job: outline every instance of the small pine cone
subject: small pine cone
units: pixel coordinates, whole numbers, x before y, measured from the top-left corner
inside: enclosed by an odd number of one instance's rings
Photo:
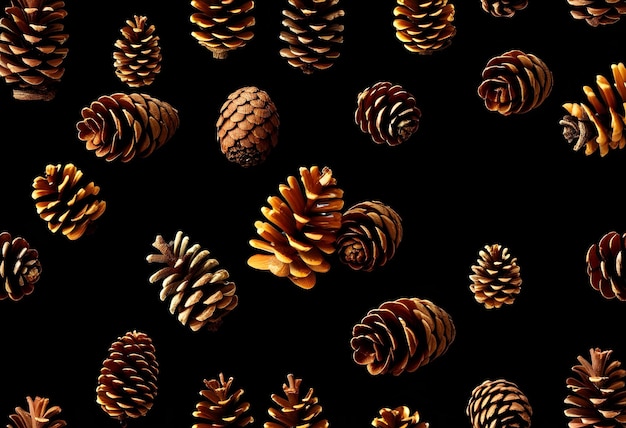
[[[510,256],[509,249],[497,244],[485,245],[484,249],[480,250],[476,265],[470,266],[473,274],[468,277],[471,279],[470,289],[474,294],[475,300],[483,305],[488,309],[499,308],[505,305],[510,305],[514,303],[516,297],[521,290],[522,280],[520,273],[520,268],[517,264],[517,258]]]
[[[350,344],[353,351],[353,359],[357,364],[365,366],[371,375],[388,374],[397,375],[413,372],[444,354],[455,339],[456,329],[451,317],[448,313],[428,300],[416,298],[402,298],[385,302],[377,308],[370,310],[362,320],[353,327]]]
[[[553,83],[553,74],[544,61],[532,54],[527,54],[519,50],[510,50],[489,60],[482,72],[482,81],[478,88],[478,93],[488,110],[497,112],[505,116],[526,113],[540,106],[547,98],[552,91]]]
[[[280,32],[279,38],[289,46],[279,51],[281,57],[286,58],[288,63],[293,67],[299,69],[305,74],[311,74],[318,70],[324,70],[332,67],[340,56],[340,49],[343,43],[344,26],[342,20],[345,15],[344,10],[340,4],[340,0],[287,0],[290,8],[282,11],[283,16],[282,25],[284,30]]]
[[[162,55],[158,37],[155,33],[155,25],[148,25],[147,17],[134,15],[133,20],[126,20],[125,24],[120,30],[122,37],[117,40],[114,45],[115,49],[113,54],[115,73],[120,80],[131,87],[139,87],[151,85],[161,70]]]
[[[190,21],[199,29],[191,33],[198,43],[211,51],[214,59],[225,59],[230,51],[242,48],[254,37],[255,16],[254,18],[255,0],[192,0],[191,4],[196,12],[190,15]]]
[[[0,300],[4,300],[8,298],[13,301],[19,301],[25,296],[33,292],[35,283],[39,280],[42,270],[38,252],[36,249],[31,248],[28,242],[23,237],[17,237],[13,238],[9,232],[2,232],[0,235],[0,279],[2,282],[0,289]]]
[[[64,20],[67,14],[64,1],[60,0],[10,0],[10,6],[4,8],[5,16],[0,19],[0,26],[2,34],[0,38],[0,74],[8,85],[13,88],[13,98],[20,100],[41,100],[48,101],[54,99],[58,86],[65,71],[63,64],[69,50],[64,45],[70,36],[64,31]]]
[[[611,231],[604,235],[599,242],[590,246],[586,255],[586,269],[591,285],[595,290],[599,291],[604,298],[609,299],[616,298],[621,301],[626,301],[626,256],[626,233],[621,235],[614,231]]]
[[[450,46],[456,33],[456,28],[454,24],[455,8],[448,0],[396,0],[397,4],[393,11],[394,18],[393,23],[397,39],[401,41],[405,49],[411,52],[426,55],[442,50]]]
[[[386,81],[380,81],[358,93],[355,115],[355,121],[362,132],[369,134],[374,142],[378,144],[385,143],[390,146],[396,146],[408,140],[418,129],[422,111],[417,107],[415,97],[399,85],[395,85]]]
[[[229,161],[236,163],[243,167],[250,167],[263,163],[278,142],[278,137],[280,121],[277,109],[267,92],[253,86],[246,86],[238,89],[230,94],[220,109],[220,113],[216,124],[218,141],[222,152]]]
[[[621,362],[617,360],[611,360],[612,350],[602,350],[598,348],[591,348],[589,361],[579,355],[577,359],[580,364],[573,366],[572,370],[575,375],[566,379],[566,386],[571,392],[563,402],[569,406],[564,412],[565,416],[569,418],[568,428],[581,428],[622,427],[626,425],[626,370],[621,368]]]
[[[374,418],[371,425],[377,428],[429,428],[429,423],[420,420],[420,416],[418,412],[411,413],[410,409],[406,406],[401,406],[393,409],[389,408],[383,408],[379,410],[379,417]]]
[[[529,428],[531,424],[532,409],[526,396],[515,383],[502,379],[484,381],[473,389],[465,411],[473,428],[507,428],[511,427],[520,428]]]
[[[166,265],[150,276],[149,283],[161,283],[160,300],[169,302],[169,310],[171,314],[176,315],[180,323],[187,326],[193,331],[197,331],[202,328],[206,328],[211,331],[216,331],[222,323],[224,317],[237,306],[236,284],[229,280],[229,274],[227,270],[218,267],[219,263],[216,259],[210,257],[210,252],[196,244],[190,245],[189,237],[178,231],[173,241],[167,242],[158,234],[152,246],[159,250],[159,254],[149,254],[146,259],[150,263],[155,263]]]
[[[54,233],[60,232],[71,240],[76,240],[82,236],[91,234],[95,229],[95,221],[102,216],[106,208],[106,202],[98,198],[100,187],[84,179],[83,172],[71,163],[63,165],[59,164],[55,165],[51,164],[47,165],[45,175],[36,177],[31,185],[34,189],[31,195],[35,202],[36,210],[42,220],[47,222],[49,230]]]
[[[240,400],[244,392],[242,388],[231,392],[233,380],[232,376],[226,381],[224,375],[220,372],[219,379],[204,380],[205,389],[199,391],[203,399],[196,404],[196,409],[193,413],[193,416],[201,421],[193,425],[192,428],[212,428],[243,427],[247,426],[254,422],[253,417],[249,415],[250,404]]]
[[[265,422],[263,428],[289,428],[293,427],[304,428],[329,428],[329,421],[321,418],[322,407],[318,404],[318,399],[314,394],[313,388],[310,388],[304,397],[300,397],[300,392],[302,379],[295,379],[293,374],[287,374],[288,383],[283,384],[284,397],[277,394],[272,394],[271,399],[278,407],[276,408],[272,407],[268,409],[268,412],[275,422]]]
[[[514,16],[516,12],[525,9],[528,5],[528,0],[481,0],[481,5],[483,10],[488,13],[495,17],[503,17],[510,18]]]
[[[583,20],[588,24],[593,27],[613,24],[620,20],[621,16],[626,14],[626,1],[622,0],[566,0],[571,7],[570,13],[573,18],[577,20]]]
[[[146,158],[172,138],[179,126],[179,120],[178,111],[168,103],[157,99],[145,94],[133,93],[129,94],[119,93],[100,97],[91,103],[89,107],[84,107],[81,112],[82,118],[76,125],[78,132],[78,138],[86,144],[86,148],[108,161],[120,160],[125,163],[137,158]]]
[[[279,184],[279,191],[282,197],[270,196],[267,201],[271,207],[264,206],[261,210],[263,216],[270,222],[256,221],[254,225],[260,238],[249,240],[250,246],[264,253],[252,255],[246,263],[253,268],[270,272],[279,277],[287,277],[295,284],[304,289],[310,289],[316,284],[316,273],[325,273],[331,268],[326,256],[334,253],[337,233],[341,226],[343,203],[343,190],[339,188],[330,168],[313,166],[310,168],[300,167],[300,184],[295,176],[287,177],[287,184]]]
[[[61,428],[67,426],[67,422],[59,417],[62,410],[60,406],[49,406],[49,398],[45,398],[37,396],[34,399],[28,395],[26,399],[28,406],[28,410],[18,407],[15,408],[15,413],[8,416],[11,421],[6,428]]]

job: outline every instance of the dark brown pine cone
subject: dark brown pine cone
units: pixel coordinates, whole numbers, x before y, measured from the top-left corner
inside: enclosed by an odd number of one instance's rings
[[[14,414],[9,415],[10,422],[6,428],[61,428],[67,426],[67,422],[59,417],[62,410],[60,406],[49,406],[49,398],[45,398],[37,396],[34,399],[28,395],[26,399],[28,406],[28,410],[16,406]]]
[[[249,415],[250,404],[241,400],[243,393],[243,389],[231,390],[234,378],[230,377],[227,382],[224,376],[221,372],[218,379],[203,380],[206,389],[201,390],[200,394],[203,399],[196,404],[196,409],[193,413],[194,418],[199,419],[198,423],[194,424],[191,428],[212,428],[243,427],[247,426],[254,422],[253,417]]]
[[[514,16],[516,12],[525,9],[528,5],[528,0],[481,0],[481,5],[483,10],[488,13],[495,17],[505,17],[509,18]]]
[[[468,277],[471,279],[470,289],[474,294],[475,300],[483,305],[488,309],[499,308],[505,305],[513,304],[521,289],[522,281],[520,273],[520,268],[517,264],[517,258],[511,256],[508,249],[499,244],[494,244],[490,245],[485,245],[484,249],[480,250],[476,264],[471,266],[473,274]]]
[[[484,381],[473,389],[465,411],[473,428],[508,428],[512,427],[521,428],[529,428],[531,424],[532,410],[527,397],[516,384],[504,379]]]
[[[306,394],[301,398],[301,385],[302,379],[298,379],[294,378],[293,374],[287,374],[288,383],[283,384],[284,397],[277,394],[272,394],[271,399],[279,407],[272,407],[267,410],[274,421],[269,421],[264,423],[263,428],[290,428],[294,427],[303,428],[329,428],[329,421],[321,418],[322,407],[318,404],[318,399],[314,394],[313,388],[310,388]]]
[[[566,0],[571,7],[570,13],[573,18],[579,20],[583,20],[592,27],[614,24],[620,19],[622,15],[626,14],[626,1],[622,0]]]
[[[63,64],[69,49],[64,46],[69,36],[64,30],[64,21],[67,14],[64,1],[56,0],[10,0],[10,6],[4,8],[5,16],[0,19],[2,34],[0,38],[0,74],[8,85],[13,88],[13,98],[20,100],[52,100],[56,95],[57,88],[65,71]]]
[[[586,256],[586,270],[592,287],[596,290],[600,292],[602,296],[608,299],[616,298],[621,301],[626,301],[626,261],[625,257],[626,253],[624,250],[626,246],[626,233],[621,235],[614,231],[611,231],[604,235],[599,242],[591,245],[588,250]]]
[[[95,229],[95,221],[102,216],[106,208],[106,202],[98,198],[100,187],[91,182],[87,182],[84,178],[83,172],[71,163],[63,165],[47,165],[45,175],[36,177],[32,183],[33,190],[31,195],[35,202],[36,210],[42,220],[47,222],[49,230],[54,233],[60,232],[71,240],[75,240],[84,235],[92,234]]]
[[[145,94],[133,93],[129,94],[119,93],[100,97],[91,103],[89,107],[84,107],[81,112],[82,118],[76,125],[79,139],[86,144],[86,148],[108,161],[120,160],[125,163],[137,158],[146,158],[172,138],[179,126],[179,120],[178,111],[168,103],[157,99]]]
[[[392,21],[397,39],[401,41],[405,49],[411,52],[426,55],[445,49],[451,44],[456,32],[456,28],[454,24],[455,12],[455,6],[447,0],[396,0],[397,5],[392,12],[396,18]]]
[[[370,310],[362,320],[353,327],[350,344],[353,351],[353,359],[357,364],[365,366],[371,375],[388,374],[396,375],[413,372],[444,354],[455,339],[456,333],[455,325],[448,313],[428,300],[416,298],[398,298],[400,299],[385,302],[377,308]]]
[[[2,284],[0,287],[0,301],[8,298],[14,301],[19,301],[25,296],[33,292],[35,283],[39,280],[42,270],[38,252],[36,249],[31,248],[28,242],[23,237],[17,237],[13,238],[9,232],[2,232],[0,235],[0,280]]]
[[[265,161],[272,150],[278,144],[278,138],[280,121],[277,109],[267,92],[253,86],[246,86],[238,89],[230,94],[220,109],[219,116],[216,124],[218,141],[222,152],[228,160],[244,167],[249,167],[257,165]]]
[[[415,97],[399,85],[395,85],[386,81],[380,81],[358,93],[355,120],[362,132],[369,134],[374,142],[378,144],[386,143],[390,146],[397,146],[407,140],[418,130],[422,111],[417,107]]]
[[[224,317],[232,311],[238,304],[238,298],[236,294],[236,284],[229,280],[229,274],[227,270],[218,267],[220,262],[210,256],[210,252],[196,244],[190,245],[189,237],[178,231],[173,241],[167,242],[159,234],[152,245],[159,250],[159,254],[149,254],[146,259],[150,263],[165,265],[149,277],[149,283],[161,283],[160,300],[169,302],[169,310],[171,314],[176,315],[179,322],[194,331],[204,328],[210,331],[215,331],[221,326]]]
[[[406,406],[401,406],[393,409],[389,408],[383,408],[379,410],[379,417],[374,418],[371,425],[377,428],[429,428],[429,423],[420,420],[420,416],[418,412],[411,413],[410,409]]]
[[[116,41],[114,45],[115,49],[113,53],[115,72],[119,79],[131,87],[140,87],[152,84],[156,77],[160,73],[162,57],[159,42],[159,38],[155,33],[155,25],[148,25],[148,17],[135,15],[133,19],[126,20],[125,24],[120,30],[122,37]]]

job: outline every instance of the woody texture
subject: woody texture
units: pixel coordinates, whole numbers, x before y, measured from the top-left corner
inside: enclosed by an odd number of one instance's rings
[[[476,301],[488,309],[500,308],[505,305],[509,305],[513,304],[517,296],[521,291],[522,279],[519,267],[517,263],[517,258],[511,255],[508,248],[498,244],[486,245],[480,250],[475,264],[471,266],[472,273],[469,277],[471,282],[470,287]]]
[[[475,387],[471,392],[465,411],[470,421],[472,428],[508,428],[512,427],[521,428],[530,428],[532,420],[533,410],[526,395],[520,389],[517,384],[501,378],[493,380],[487,379]]]
[[[254,418],[250,414],[250,404],[242,399],[245,390],[238,388],[233,388],[234,377],[226,379],[222,372],[217,378],[203,380],[205,388],[200,391],[201,400],[197,404],[192,416],[198,421],[191,428],[209,428],[244,427],[248,426],[254,422]]]
[[[284,394],[272,394],[271,397],[274,405],[267,410],[272,420],[264,423],[263,428],[290,428],[294,427],[303,428],[328,428],[330,425],[327,419],[323,418],[322,413],[322,407],[319,403],[318,397],[314,394],[314,389],[310,388],[305,392],[302,387],[302,379],[296,378],[291,373],[287,375],[287,383],[284,383],[282,389]]]
[[[35,285],[39,280],[41,275],[42,269],[38,251],[30,246],[28,242],[22,237],[14,237],[7,231],[0,233],[0,280],[3,284],[0,288],[0,300],[9,299],[13,301],[20,301],[24,296],[29,295],[34,291]]]
[[[27,404],[27,408],[16,407],[15,412],[9,415],[10,422],[6,428],[62,428],[67,426],[66,420],[61,417],[62,408],[57,405],[50,406],[50,399],[46,397],[36,396],[33,399],[30,395],[26,397]]]
[[[456,33],[455,18],[455,6],[447,0],[396,0],[396,6],[393,10],[393,25],[396,37],[407,51],[423,55],[428,55],[445,49],[450,46]]]
[[[570,13],[573,18],[585,22],[592,27],[604,26],[614,24],[619,21],[626,12],[626,1],[622,0],[567,0],[567,3],[570,7]]]
[[[135,88],[151,85],[161,70],[162,57],[159,37],[156,33],[156,29],[154,25],[148,22],[148,17],[134,14],[133,19],[126,20],[124,26],[120,29],[121,37],[115,41],[113,54],[115,73],[118,78],[130,87]]]
[[[392,408],[384,407],[379,410],[379,416],[373,419],[371,425],[377,428],[429,428],[429,423],[420,420],[420,414],[416,411],[412,413],[408,406],[397,406],[399,407]]]
[[[519,11],[525,9],[528,5],[528,0],[481,0],[481,6],[484,11],[490,14],[495,17],[500,18],[511,18]]]
[[[589,279],[590,285],[606,299],[616,299],[620,301],[626,301],[626,233],[620,234],[614,231],[610,231],[603,236],[598,242],[591,245],[588,249],[586,255],[586,269]]]

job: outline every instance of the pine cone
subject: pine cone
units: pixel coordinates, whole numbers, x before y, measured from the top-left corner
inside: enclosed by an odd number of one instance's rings
[[[478,88],[478,93],[488,110],[497,112],[505,116],[526,113],[540,106],[547,98],[551,92],[553,85],[553,76],[551,71],[541,59],[532,54],[527,54],[519,50],[510,50],[489,60],[482,72],[482,81]]]
[[[239,89],[230,94],[220,109],[220,114],[216,123],[217,135],[221,150],[228,160],[244,167],[255,166],[265,161],[272,150],[277,145],[280,121],[276,106],[266,92],[254,86],[246,86]]]
[[[371,425],[377,428],[429,428],[429,423],[420,421],[420,415],[416,410],[412,415],[410,409],[406,406],[401,406],[393,409],[389,408],[383,408],[379,410],[379,417],[373,419]]]
[[[9,428],[61,428],[67,426],[67,422],[59,417],[62,410],[60,406],[49,406],[49,398],[45,398],[37,396],[34,399],[27,395],[26,399],[28,406],[28,410],[18,407],[15,408],[15,413],[8,416],[11,421],[7,426]]]
[[[250,403],[241,401],[241,397],[244,392],[241,388],[231,392],[233,380],[232,376],[226,382],[224,376],[221,372],[218,379],[204,380],[205,389],[199,391],[203,399],[196,404],[196,409],[193,413],[194,417],[202,420],[191,427],[194,428],[212,428],[243,427],[247,426],[254,422],[253,417],[248,414],[250,407]]]
[[[343,43],[344,26],[342,22],[345,12],[340,4],[340,0],[287,0],[291,8],[282,11],[283,16],[282,25],[284,30],[280,32],[279,38],[288,45],[278,52],[293,67],[299,69],[305,74],[311,74],[318,70],[324,70],[332,67],[340,56],[340,49]]]
[[[531,424],[532,409],[526,396],[515,383],[502,379],[484,381],[473,389],[465,411],[473,428],[507,428],[511,427],[522,428],[529,428]]]
[[[172,138],[179,126],[179,120],[178,111],[168,103],[157,99],[145,94],[133,93],[129,94],[119,93],[100,97],[91,103],[89,107],[84,107],[81,112],[82,118],[76,125],[78,132],[78,138],[86,144],[86,148],[108,161],[120,160],[125,163],[137,158],[146,158]]]
[[[426,55],[442,50],[450,46],[453,38],[456,34],[456,28],[454,24],[455,12],[454,5],[445,0],[397,0],[397,4],[392,13],[397,18],[392,21],[397,39],[401,41],[405,49],[411,52]]]
[[[607,299],[611,299],[616,298],[621,301],[626,301],[626,256],[626,233],[621,235],[614,231],[611,231],[604,235],[599,242],[590,246],[586,255],[586,270],[592,287],[601,293],[601,295]]]
[[[134,15],[133,20],[126,20],[126,24],[120,30],[122,37],[116,41],[114,45],[115,49],[113,53],[115,73],[120,80],[131,87],[139,87],[151,85],[161,70],[162,55],[158,37],[155,33],[155,25],[148,25],[147,17]]]
[[[152,408],[157,392],[157,378],[159,371],[159,365],[156,359],[155,348],[151,339],[146,333],[135,331],[129,331],[112,343],[109,349],[109,356],[105,359],[101,368],[96,390],[97,400],[103,411],[113,418],[117,419],[124,424],[127,418],[135,419],[145,415]]]
[[[254,36],[255,19],[254,14],[255,4],[254,0],[192,0],[191,5],[197,11],[190,16],[190,21],[199,29],[191,33],[198,43],[212,52],[213,58],[218,59],[225,59],[229,52],[244,47]]]
[[[570,13],[573,18],[577,20],[583,20],[592,27],[614,24],[620,19],[623,14],[626,14],[626,1],[622,0],[566,0],[571,7]]]
[[[40,278],[42,269],[37,249],[30,248],[29,244],[23,237],[17,237],[13,238],[9,232],[2,232],[0,235],[0,279],[2,282],[0,289],[0,300],[4,300],[8,298],[14,301],[19,301],[25,296],[31,294],[34,289],[34,285]]]
[[[13,88],[13,98],[20,100],[52,100],[56,95],[57,88],[65,71],[63,64],[69,48],[63,47],[69,37],[64,31],[64,20],[67,14],[64,1],[55,0],[10,0],[10,6],[4,8],[5,16],[0,19],[0,74],[8,85]]]
[[[593,347],[590,351],[590,361],[578,355],[579,364],[572,367],[575,376],[567,378],[566,383],[571,392],[563,401],[569,406],[563,413],[570,419],[568,424],[569,428],[581,428],[622,427],[626,425],[626,370],[621,368],[621,362],[617,360],[611,360],[612,350],[603,350]]]
[[[525,9],[528,5],[528,0],[481,0],[481,5],[483,10],[488,13],[495,17],[505,17],[510,18],[514,16],[516,12]]]
[[[522,280],[520,273],[520,268],[517,264],[517,258],[511,256],[508,249],[498,244],[485,245],[484,249],[480,250],[476,265],[470,266],[473,274],[469,276],[471,282],[470,289],[474,294],[475,300],[483,305],[488,309],[499,308],[505,305],[511,305],[521,290]]]
[[[325,419],[321,418],[322,407],[318,403],[318,398],[314,396],[314,391],[311,387],[304,397],[300,397],[300,391],[302,379],[295,379],[293,374],[287,374],[288,384],[283,384],[284,397],[272,393],[271,398],[278,408],[269,408],[268,413],[276,422],[265,422],[263,428],[289,428],[293,427],[304,428],[329,428],[329,422]]]
[[[47,222],[49,230],[54,233],[60,232],[71,240],[76,240],[82,236],[91,234],[95,229],[95,222],[104,212],[106,208],[106,202],[97,198],[101,189],[92,182],[86,182],[81,171],[72,162],[64,165],[47,165],[45,175],[36,177],[31,185],[34,189],[31,195],[35,202],[36,210],[40,217]]]
[[[355,204],[343,213],[341,227],[337,235],[336,247],[340,261],[355,270],[370,272],[377,268],[385,265],[395,254],[396,250],[402,239],[403,233],[402,220],[394,209],[379,201],[365,201]]]
[[[399,85],[395,85],[386,81],[380,81],[358,93],[355,115],[355,122],[360,128],[362,132],[369,134],[374,142],[378,144],[386,143],[390,146],[396,146],[408,140],[418,130],[422,111],[417,107],[415,97]]]
[[[287,177],[287,184],[279,184],[279,191],[282,197],[270,196],[267,200],[271,207],[264,206],[261,210],[263,216],[270,222],[256,221],[254,225],[261,239],[250,239],[249,244],[254,248],[268,254],[256,254],[247,259],[247,264],[253,268],[268,271],[279,277],[287,277],[295,284],[304,289],[311,289],[316,284],[316,273],[326,273],[331,267],[325,256],[332,254],[336,251],[335,245],[337,233],[341,226],[343,203],[343,190],[339,188],[330,168],[313,166],[310,168],[300,167],[300,184],[294,176]]]
[[[413,372],[444,354],[455,339],[456,331],[453,321],[449,314],[429,300],[414,298],[402,298],[385,302],[377,308],[369,311],[359,324],[353,326],[350,344],[353,351],[353,359],[357,364],[365,366],[370,374],[375,375],[390,373],[395,376],[405,373]]]

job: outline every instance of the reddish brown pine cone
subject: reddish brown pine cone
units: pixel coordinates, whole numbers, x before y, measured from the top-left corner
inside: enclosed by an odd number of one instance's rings
[[[49,406],[49,398],[36,396],[34,399],[28,395],[26,399],[28,406],[27,410],[16,406],[14,414],[9,415],[10,422],[6,428],[61,428],[67,426],[67,422],[59,417],[62,410],[59,405]]]
[[[470,266],[473,274],[468,277],[471,279],[470,289],[474,294],[474,299],[488,309],[499,308],[505,305],[510,305],[514,303],[515,299],[521,290],[522,280],[520,273],[520,268],[517,264],[517,258],[511,256],[508,249],[499,244],[486,245],[479,253],[479,257],[474,265]]]
[[[528,5],[528,0],[481,0],[481,5],[483,10],[488,13],[495,17],[503,17],[510,18],[514,16],[516,12],[525,9]]]
[[[134,15],[133,19],[127,21],[120,31],[123,36],[114,43],[115,49],[113,53],[115,73],[120,80],[131,87],[139,87],[151,85],[160,72],[162,59],[159,38],[155,33],[155,25],[149,25],[147,17]]]
[[[577,20],[583,20],[588,24],[593,27],[613,24],[620,20],[621,16],[626,14],[626,1],[622,0],[566,0],[571,7],[570,13],[573,18]]]
[[[302,379],[297,379],[291,374],[287,374],[288,383],[283,384],[284,397],[277,394],[271,394],[271,399],[278,406],[269,408],[268,411],[273,420],[264,423],[263,428],[290,428],[294,427],[303,428],[328,428],[330,424],[328,420],[321,418],[322,408],[318,402],[318,398],[314,394],[313,388],[310,388],[304,396],[301,396],[301,385]]]
[[[205,389],[201,390],[200,393],[202,400],[197,403],[193,416],[199,420],[191,428],[212,428],[243,427],[247,426],[254,422],[253,417],[249,414],[250,404],[241,400],[243,393],[243,389],[232,390],[233,378],[231,377],[226,381],[224,376],[221,372],[218,379],[204,380]]]
[[[616,298],[621,301],[626,301],[626,251],[624,251],[626,246],[626,233],[621,235],[614,231],[611,231],[604,235],[597,244],[595,243],[589,247],[586,256],[587,273],[592,287],[596,290],[600,292],[602,296],[608,299]]]
[[[420,420],[420,416],[418,412],[411,413],[410,409],[406,406],[402,406],[391,409],[392,408],[383,408],[379,410],[379,417],[374,418],[371,425],[377,428],[429,428],[429,423]]]
[[[465,411],[470,420],[472,428],[508,428],[512,427],[521,428],[527,428],[531,427],[532,410],[527,397],[516,384],[504,379],[486,380],[473,389]]]
[[[456,28],[454,24],[455,12],[455,6],[447,0],[396,0],[397,5],[392,12],[395,17],[393,23],[396,37],[408,51],[424,55],[428,55],[446,48],[451,44],[456,32]]]
[[[29,243],[23,237],[17,237],[13,238],[9,232],[2,232],[0,235],[0,281],[2,281],[0,288],[0,300],[9,299],[15,301],[19,301],[25,296],[33,292],[35,283],[39,281],[42,270],[38,251],[30,247]]]

